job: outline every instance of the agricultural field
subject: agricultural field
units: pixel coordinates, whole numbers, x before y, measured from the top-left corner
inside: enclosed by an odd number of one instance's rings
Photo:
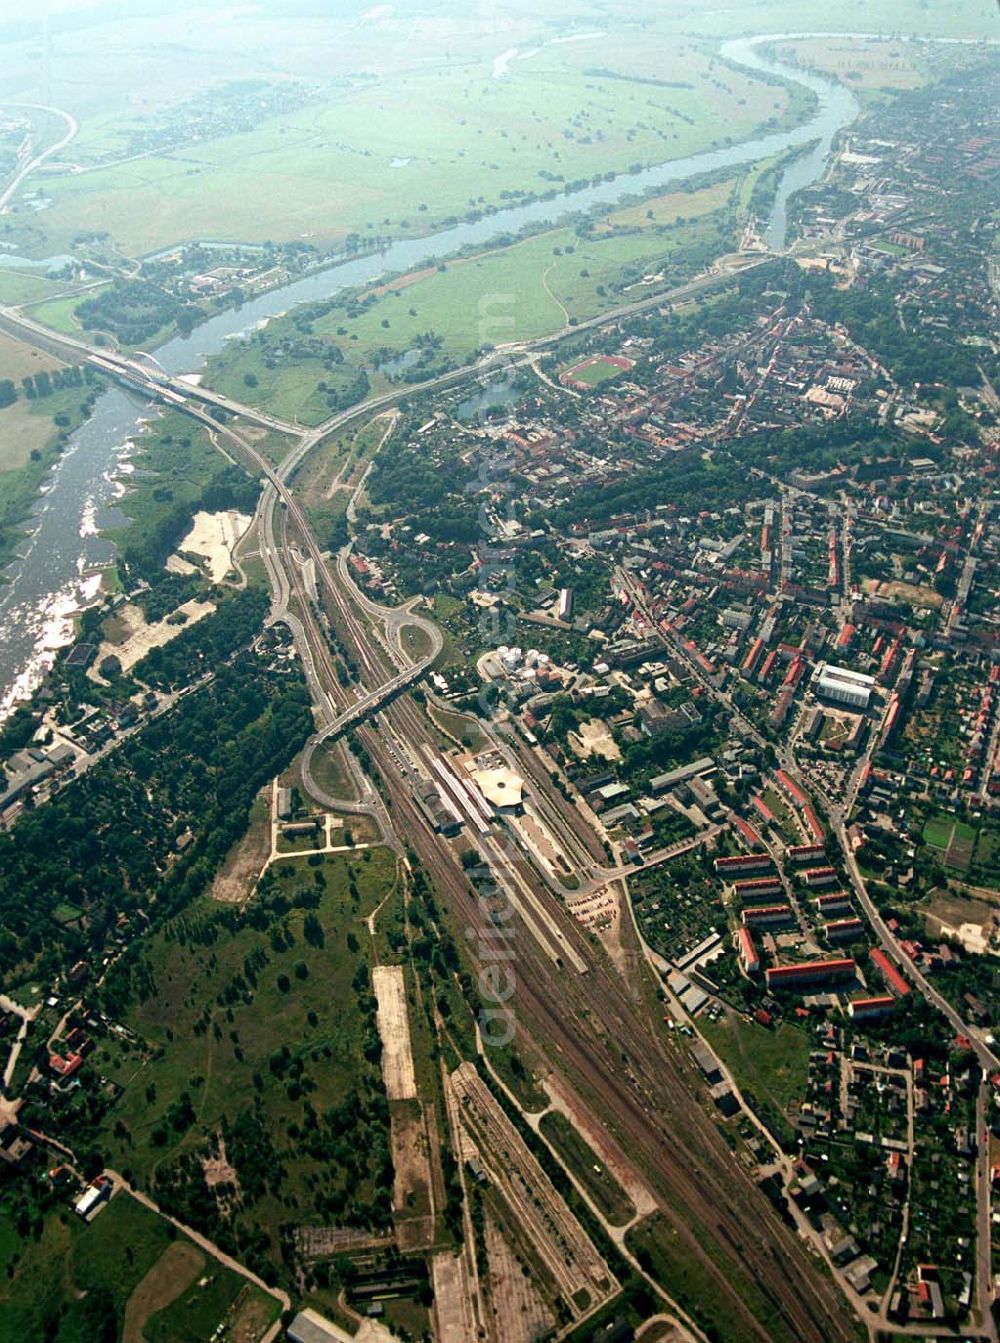
[[[40,371],[50,372],[63,366],[62,362],[53,356],[26,345],[0,332],[0,380],[9,379],[19,386],[24,376],[31,376]],[[1,428],[4,420],[0,420]]]
[[[889,94],[920,87],[930,80],[932,66],[952,56],[949,52],[896,40],[819,39],[813,38],[775,44],[774,51],[777,57],[791,65],[816,70],[848,84],[867,102]]]
[[[3,473],[18,471],[32,461],[32,454],[41,454],[53,440],[57,432],[53,417],[64,409],[50,399],[42,402],[25,400],[23,396],[14,404],[0,410],[0,501],[3,496]],[[81,397],[77,393],[74,399],[78,402]]]
[[[930,819],[925,823],[922,835],[925,844],[934,849],[941,860],[947,866],[965,872],[971,864],[977,836],[977,830],[963,821],[947,816],[938,816]]]
[[[873,29],[870,5],[850,0],[833,15],[817,0],[791,7],[786,0],[712,9],[687,1],[638,16],[627,3],[588,21],[570,7],[437,13],[382,6],[327,22],[299,15],[290,24],[280,5],[242,15],[236,44],[225,11],[204,6],[196,15],[121,15],[114,26],[86,21],[52,27],[43,98],[79,120],[77,135],[31,184],[37,209],[15,211],[14,221],[29,220],[35,234],[26,255],[40,258],[100,246],[102,256],[147,254],[185,239],[309,240],[326,249],[353,233],[363,239],[427,233],[443,222],[552,189],[750,138],[759,130],[803,120],[809,106],[801,91],[759,81],[717,57],[718,40],[739,33]],[[894,0],[879,9],[877,28],[980,36],[992,30],[990,0],[963,0],[947,5]],[[43,76],[39,44],[11,38],[0,98],[42,103]],[[860,80],[905,87],[912,74],[892,56],[857,58],[848,50],[842,59]],[[0,293],[10,302],[14,291],[45,293],[45,279],[2,274]]]
[[[81,129],[59,165],[39,180],[48,204],[42,228],[49,253],[61,253],[78,233],[107,231],[124,254],[135,256],[189,238],[290,239],[305,235],[325,245],[352,233],[421,233],[483,205],[499,205],[530,192],[679,157],[715,144],[746,139],[759,128],[802,117],[800,96],[718,62],[709,46],[694,38],[678,40],[675,23],[659,19],[638,32],[624,15],[606,31],[567,26],[563,15],[507,17],[501,29],[483,17],[414,17],[387,10],[366,23],[312,28],[313,49],[302,44],[307,23],[286,34],[277,16],[244,16],[238,53],[218,15],[206,12],[183,37],[191,56],[183,72],[165,63],[150,38],[170,35],[170,19],[140,27],[125,20],[99,42],[85,26],[73,42],[73,81],[69,77],[69,51],[55,44],[51,98],[81,119]],[[227,67],[233,84],[265,54],[277,80],[263,88],[268,114],[247,120],[237,91],[220,87],[210,53],[224,47],[233,58]],[[129,104],[115,61],[134,69],[136,51],[148,68],[143,104]],[[214,134],[184,142],[189,107],[205,104],[211,89]],[[295,99],[275,96],[286,73],[294,79]],[[33,61],[22,74],[3,83],[20,92],[31,77]],[[447,58],[428,63],[415,53],[429,48],[447,52]],[[251,167],[256,190],[241,190]]]
[[[278,1303],[231,1270],[215,1262],[162,1218],[121,1192],[87,1224],[64,1209],[51,1211],[41,1222],[38,1236],[22,1239],[13,1231],[0,1242],[0,1260],[7,1269],[0,1280],[0,1314],[5,1338],[84,1339],[96,1343],[203,1343],[223,1321],[231,1326],[231,1338],[242,1343],[255,1343],[278,1314]]]
[[[738,8],[739,22],[735,21],[732,7],[723,6],[708,13],[701,12],[701,31],[708,33],[726,33],[734,27],[743,27],[745,31],[782,33],[795,31],[823,33],[840,32],[847,34],[871,32],[888,33],[905,30],[919,35],[974,36],[984,33],[992,12],[990,0],[956,0],[946,5],[925,4],[918,0],[886,0],[879,5],[877,25],[873,23],[872,7],[867,0],[844,0],[834,9],[820,0],[795,0],[756,0],[751,5]],[[687,0],[676,13],[675,21],[680,24],[689,19],[692,11],[698,9],[697,0]]]

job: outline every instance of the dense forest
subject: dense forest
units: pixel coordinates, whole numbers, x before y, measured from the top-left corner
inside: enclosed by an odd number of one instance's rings
[[[217,669],[213,681],[53,797],[42,810],[26,812],[11,832],[0,835],[0,971],[7,983],[28,975],[48,977],[60,967],[99,952],[119,915],[140,911],[160,917],[182,908],[204,889],[231,846],[246,829],[249,808],[257,792],[299,749],[313,726],[306,688],[300,677],[271,675],[254,656]]]
[[[112,285],[76,306],[76,316],[85,330],[101,330],[113,333],[122,343],[132,346],[142,345],[166,327],[175,325],[182,334],[188,334],[206,314],[197,305],[184,302],[159,286],[140,279],[116,278]]]

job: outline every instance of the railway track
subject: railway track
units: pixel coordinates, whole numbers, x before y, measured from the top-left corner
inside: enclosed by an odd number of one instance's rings
[[[857,1336],[840,1296],[791,1238],[765,1197],[750,1185],[705,1110],[697,1082],[667,1048],[643,1001],[634,1002],[625,984],[611,972],[577,924],[519,854],[509,859],[547,907],[566,944],[588,964],[585,976],[558,967],[521,920],[517,922],[516,1011],[522,1037],[529,1037],[533,1051],[566,1076],[577,1093],[648,1176],[683,1256],[695,1260],[746,1335],[774,1343],[773,1325],[760,1320],[743,1295],[752,1283],[782,1321],[784,1337],[797,1343],[853,1343]],[[428,719],[405,692],[380,713],[381,729],[364,724],[357,731],[382,778],[395,828],[405,835],[443,898],[475,961],[477,946],[490,946],[495,931],[450,848],[429,826],[396,762],[407,743],[437,747]],[[371,647],[371,636],[350,599],[326,572],[325,592],[334,626],[368,681],[385,677],[386,669]],[[313,632],[314,658],[338,686],[332,659],[323,637]],[[496,858],[489,845],[479,849],[488,863]]]
[[[554,968],[521,925],[516,942],[517,1015],[534,1046],[571,1080],[575,1090],[652,1180],[663,1210],[679,1236],[685,1254],[697,1260],[749,1334],[770,1342],[774,1336],[745,1303],[733,1281],[742,1272],[754,1281],[782,1318],[795,1343],[845,1343],[856,1338],[833,1286],[822,1281],[799,1247],[794,1244],[765,1198],[750,1187],[705,1111],[692,1079],[682,1071],[649,1021],[598,962],[585,979]],[[473,952],[481,935],[488,940],[491,929],[461,870],[442,850],[399,780],[386,773],[394,814],[454,914],[475,934],[466,940]],[[400,700],[391,711],[408,733],[416,729],[416,707]],[[728,1264],[709,1248],[722,1225],[727,1228],[724,1242],[733,1248]],[[565,931],[593,955],[567,914]]]
[[[647,1175],[684,1254],[699,1264],[726,1310],[747,1336],[774,1343],[775,1333],[748,1305],[743,1292],[753,1283],[781,1318],[788,1343],[854,1343],[857,1335],[837,1293],[791,1238],[766,1200],[750,1186],[703,1107],[696,1085],[667,1050],[655,1022],[595,953],[584,933],[520,855],[508,859],[547,907],[566,944],[588,963],[586,975],[554,967],[551,957],[518,922],[516,1008],[521,1031],[533,1051],[567,1078],[575,1091]],[[188,412],[225,438],[265,476],[271,489],[259,520],[275,551],[266,561],[271,581],[287,609],[287,617],[311,673],[311,687],[323,717],[351,705],[297,565],[288,561],[289,525],[293,525],[321,580],[324,605],[367,690],[380,685],[394,661],[386,644],[383,653],[348,596],[337,586],[282,475],[237,433],[190,406]],[[436,747],[430,725],[405,692],[382,712],[384,732],[364,723],[355,728],[383,782],[393,816],[376,790],[370,789],[370,806],[388,843],[399,849],[397,829],[405,834],[447,905],[454,922],[465,927],[472,960],[477,961],[476,945],[489,946],[493,930],[450,847],[431,829],[396,764],[405,741]],[[275,531],[272,512],[279,497],[286,504]],[[302,460],[301,443],[287,459]]]

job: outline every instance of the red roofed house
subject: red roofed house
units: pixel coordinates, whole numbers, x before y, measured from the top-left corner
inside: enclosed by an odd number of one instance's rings
[[[897,998],[902,998],[908,995],[911,991],[910,985],[881,948],[873,948],[870,953],[871,959],[880,972],[893,996]]]
[[[791,987],[795,988],[837,980],[852,979],[856,973],[856,967],[852,958],[833,958],[771,968],[766,971],[765,978],[769,988]]]

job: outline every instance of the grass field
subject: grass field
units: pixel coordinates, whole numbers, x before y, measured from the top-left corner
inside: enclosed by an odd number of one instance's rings
[[[276,1318],[280,1310],[278,1302],[266,1296],[257,1288],[250,1286],[240,1276],[210,1261],[205,1267],[204,1276],[193,1283],[182,1284],[170,1302],[150,1316],[143,1335],[144,1343],[202,1343],[212,1337],[214,1328],[221,1321],[248,1314],[252,1305],[255,1325],[265,1326]],[[255,1343],[260,1333],[250,1334]]]
[[[55,298],[32,305],[30,311],[32,319],[65,334],[78,338],[89,338],[75,315],[76,309],[82,301],[94,298],[107,287],[103,285],[87,289],[85,293]]]
[[[232,915],[218,903],[203,899],[184,916],[184,941],[170,928],[149,941],[145,956],[153,991],[129,1013],[129,1023],[144,1043],[100,1062],[125,1091],[109,1116],[104,1140],[113,1160],[131,1169],[142,1184],[179,1178],[179,1157],[203,1150],[206,1139],[249,1114],[260,1127],[255,1143],[273,1146],[272,1162],[283,1170],[280,1199],[266,1185],[245,1188],[241,1221],[264,1230],[277,1254],[278,1226],[288,1219],[288,1206],[303,1205],[298,1219],[317,1216],[313,1185],[342,1201],[349,1221],[351,1206],[366,1207],[374,1192],[367,1163],[376,1145],[376,1130],[359,1115],[356,1133],[367,1136],[352,1177],[332,1152],[293,1142],[287,1130],[302,1122],[304,1104],[322,1114],[342,1105],[348,1097],[381,1094],[380,1074],[366,1054],[366,1020],[359,1008],[354,980],[368,961],[365,919],[395,883],[395,862],[390,852],[378,848],[356,858],[286,859],[272,867],[271,898],[280,894],[284,914],[256,912],[261,895],[237,928],[220,938],[207,931]],[[306,923],[312,903],[321,933],[310,933]],[[245,1163],[235,1157],[238,1176],[247,1179]]]
[[[907,30],[981,36],[993,33],[992,0],[888,0],[875,15],[866,0],[848,0],[834,12],[816,0],[766,0],[706,9],[694,0],[642,10],[628,3],[592,16],[558,0],[543,11],[516,6],[426,11],[377,6],[361,15],[297,12],[294,21],[267,6],[241,13],[236,44],[224,9],[158,14],[122,12],[112,29],[82,5],[71,32],[56,32],[50,59],[49,97],[81,122],[76,140],[31,184],[51,202],[44,211],[14,213],[39,233],[32,256],[68,251],[81,232],[104,232],[130,256],[191,237],[339,239],[347,232],[426,232],[439,221],[528,192],[683,155],[713,143],[745,139],[760,125],[801,113],[800,98],[716,60],[717,41],[744,32]],[[184,123],[185,109],[209,95],[225,109],[228,86],[262,78],[273,88],[289,82],[307,92],[303,107],[233,126],[224,114],[209,134],[176,136],[174,143],[136,153],[130,134],[155,138]],[[12,33],[0,82],[0,97],[25,102],[44,101],[36,39]]]
[[[199,1343],[210,1336],[245,1283],[241,1276],[210,1261],[166,1222],[126,1194],[119,1194],[88,1224],[64,1210],[44,1217],[38,1239],[0,1236],[0,1331],[4,1339],[55,1339],[57,1319],[77,1319],[77,1332],[59,1332],[60,1338],[90,1338],[94,1326],[89,1307],[115,1316],[123,1343]],[[156,1325],[157,1294],[180,1282],[180,1292],[192,1281],[192,1269],[207,1264],[216,1291],[202,1293],[195,1332],[182,1327],[184,1311],[176,1322],[164,1319],[165,1326],[142,1335],[142,1328],[151,1315]],[[267,1319],[274,1319],[279,1305],[254,1288],[250,1289]]]
[[[772,1031],[729,1012],[725,1018],[716,1023],[705,1021],[701,1027],[709,1042],[732,1071],[739,1086],[786,1123],[805,1094],[808,1073],[809,1041],[804,1031],[786,1023]]]
[[[726,1343],[749,1343],[761,1336],[749,1322],[733,1315],[721,1301],[710,1269],[693,1254],[680,1235],[661,1214],[656,1213],[626,1235],[626,1245],[637,1257],[641,1265],[653,1274],[666,1291],[704,1327],[711,1337],[725,1339]],[[770,1327],[769,1338],[774,1343],[792,1343],[793,1336],[757,1287],[747,1277],[741,1285],[743,1300],[756,1319]],[[709,1243],[701,1248],[711,1255],[713,1246]]]
[[[42,273],[2,268],[0,272],[0,303],[8,305],[16,305],[48,299],[64,287],[62,283],[47,279]]]
[[[599,1162],[593,1150],[565,1115],[555,1110],[544,1116],[540,1124],[541,1132],[555,1148],[571,1173],[582,1185],[605,1217],[613,1226],[625,1226],[635,1215],[635,1207],[617,1182]]]
[[[953,818],[941,816],[927,820],[923,830],[923,841],[932,847],[943,850],[947,848],[950,841],[955,822]]]
[[[763,799],[777,819],[779,831],[785,840],[793,844],[801,843],[801,836],[795,824],[791,810],[782,797],[774,788],[769,787],[763,790]]]
[[[424,628],[416,625],[407,625],[402,628],[400,636],[402,646],[410,657],[415,660],[421,659],[429,654],[432,646],[430,636]]]
[[[146,1327],[152,1317],[167,1307],[193,1283],[205,1265],[205,1256],[191,1241],[179,1240],[168,1245],[161,1256],[136,1286],[128,1299],[122,1329],[122,1343],[144,1343]]]
[[[342,758],[343,746],[337,743],[324,742],[314,753],[312,765],[313,776],[320,787],[334,797],[346,800],[356,800],[357,789],[352,776]]]
[[[394,421],[385,414],[374,417],[340,434],[329,437],[310,453],[301,469],[295,475],[295,485],[303,506],[322,543],[326,542],[335,520],[343,514],[368,461],[377,451]]]
[[[76,230],[106,229],[130,256],[190,237],[292,238],[304,233],[333,241],[351,231],[422,232],[481,203],[501,204],[515,194],[682,156],[709,145],[748,137],[758,126],[789,113],[789,94],[715,62],[709,49],[653,21],[640,34],[625,22],[599,42],[553,43],[556,31],[536,22],[495,34],[481,21],[386,19],[334,48],[326,35],[327,79],[304,110],[267,120],[248,132],[205,140],[197,145],[99,167],[100,158],[114,148],[116,132],[144,120],[122,108],[116,118],[95,107],[72,152],[88,172],[45,175],[44,190],[51,201],[43,225],[53,245]],[[267,29],[272,68],[285,58],[292,33],[277,41],[273,26],[244,17],[240,45],[246,54]],[[520,57],[494,78],[494,59],[520,41]],[[80,50],[79,64],[105,64],[107,55]],[[350,71],[377,71],[379,78],[334,75],[349,60]],[[426,62],[444,38],[451,59]],[[249,170],[258,190],[241,190]]]
[[[692,191],[676,190],[609,213],[598,223],[596,231],[600,234],[623,228],[646,230],[690,219],[722,208],[729,201],[738,180],[734,177]]]
[[[433,704],[429,711],[431,719],[453,744],[458,744],[475,751],[485,749],[489,743],[489,739],[480,727],[474,716],[441,707],[437,704]]]
[[[166,515],[179,503],[190,503],[200,499],[206,480],[226,465],[225,460],[211,442],[206,431],[179,412],[170,411],[163,415],[148,432],[138,437],[133,458],[140,471],[135,480],[135,486],[120,503],[120,509],[129,519],[128,525],[115,532],[115,538],[140,550],[148,545]]]
[[[340,348],[344,361],[333,376],[317,358],[285,358],[277,349],[294,331],[294,318],[279,319],[245,341],[231,343],[209,366],[206,380],[220,392],[269,407],[276,414],[314,424],[329,412],[316,384],[324,380],[332,388],[361,368],[372,370],[382,350],[399,354],[416,348],[418,341],[430,332],[439,340],[438,356],[459,363],[468,361],[479,348],[554,334],[571,322],[595,316],[623,301],[626,288],[650,272],[682,279],[701,262],[735,246],[735,232],[727,212],[715,212],[655,231],[640,230],[581,239],[572,228],[553,229],[508,246],[407,275],[376,291],[375,301],[359,309],[340,305],[310,324],[313,334]],[[373,390],[388,385],[372,376]],[[248,388],[244,380],[249,373],[257,384]],[[671,271],[681,261],[685,270]]]

